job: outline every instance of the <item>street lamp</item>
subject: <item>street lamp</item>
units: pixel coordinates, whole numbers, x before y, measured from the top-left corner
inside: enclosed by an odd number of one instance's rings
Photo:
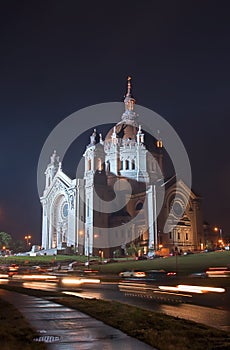
[[[218,227],[214,227],[214,231],[217,232],[219,232],[219,236],[221,240],[222,238],[222,229]]]
[[[214,232],[219,232],[219,237],[218,242],[223,244],[222,232],[222,228],[220,228],[216,226],[214,228]]]
[[[31,242],[30,241],[32,237],[31,235],[25,235],[25,237],[24,237],[26,241],[26,245],[29,246],[31,245]]]

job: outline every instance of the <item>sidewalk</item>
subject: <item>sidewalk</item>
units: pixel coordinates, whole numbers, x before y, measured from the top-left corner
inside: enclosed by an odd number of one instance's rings
[[[30,323],[32,327],[36,329],[40,335],[39,340],[46,340],[48,350],[134,350],[153,350],[154,348],[134,338],[128,336],[122,332],[78,311],[50,301],[39,298],[5,290],[0,290],[0,297],[14,305]]]

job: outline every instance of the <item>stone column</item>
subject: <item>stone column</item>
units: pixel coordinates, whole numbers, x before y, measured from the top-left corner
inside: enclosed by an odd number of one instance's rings
[[[150,185],[147,191],[148,212],[148,224],[149,238],[148,249],[153,248],[154,244],[155,244],[154,229],[154,220],[153,213],[154,215],[153,200],[153,187],[154,186]]]

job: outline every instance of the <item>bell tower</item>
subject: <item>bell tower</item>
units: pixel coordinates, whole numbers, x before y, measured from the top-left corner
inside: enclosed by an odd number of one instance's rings
[[[84,154],[85,160],[85,170],[84,174],[85,190],[85,244],[85,252],[84,252],[86,256],[92,255],[93,251],[94,227],[94,202],[95,180],[95,176],[98,172],[100,174],[104,169],[104,152],[102,136],[97,133],[95,128],[90,138],[90,142],[86,149]]]
[[[56,174],[59,168],[60,166],[61,168],[61,163],[59,160],[59,156],[57,156],[56,151],[55,149],[51,157],[50,158],[50,162],[47,167],[46,172],[45,170],[46,182],[45,189],[48,189],[50,186],[54,177]]]

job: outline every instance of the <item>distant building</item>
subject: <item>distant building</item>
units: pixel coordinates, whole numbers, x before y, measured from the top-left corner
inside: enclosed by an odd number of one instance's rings
[[[171,217],[172,222],[182,216],[177,225],[170,233],[163,233],[164,223],[170,211],[176,191],[175,183],[169,182],[166,188],[163,206],[158,220],[157,231],[154,222],[154,185],[164,172],[163,165],[163,144],[161,139],[156,140],[154,150],[148,153],[148,146],[145,142],[145,135],[137,121],[135,110],[135,101],[131,94],[131,84],[129,78],[127,91],[124,101],[124,112],[119,121],[103,140],[101,135],[94,129],[84,154],[85,162],[84,177],[72,180],[63,172],[61,163],[55,150],[45,172],[46,182],[44,191],[41,201],[43,210],[42,221],[42,247],[46,249],[71,247],[78,253],[87,255],[100,254],[104,256],[112,256],[115,250],[120,249],[125,251],[131,242],[135,243],[145,255],[151,249],[158,249],[160,244],[171,250],[179,249],[184,251],[200,249],[204,243],[203,234],[201,199],[191,191],[188,204],[185,208],[185,195],[189,190],[185,184],[179,180],[179,198],[173,205]],[[95,193],[104,201],[108,202],[114,199],[113,184],[120,179],[119,186],[120,199],[125,201],[127,193],[126,188],[122,184],[122,180],[127,179],[132,189],[131,197],[127,204],[120,209],[107,213],[105,211],[96,209],[98,198]],[[112,234],[118,238],[108,237],[108,242],[119,242],[109,244],[104,248],[99,245],[101,231],[100,228],[115,228]],[[133,219],[138,213],[138,218],[128,230],[123,229],[122,225]]]

